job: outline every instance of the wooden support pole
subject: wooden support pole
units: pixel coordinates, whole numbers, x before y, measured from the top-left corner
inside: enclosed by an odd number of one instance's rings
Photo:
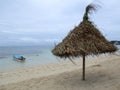
[[[83,75],[82,79],[85,80],[85,55],[83,55]]]

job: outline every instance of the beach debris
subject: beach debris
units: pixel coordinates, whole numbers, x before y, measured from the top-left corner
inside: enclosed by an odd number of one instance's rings
[[[116,47],[112,44],[104,37],[96,26],[91,20],[90,22],[89,14],[91,14],[91,12],[97,10],[97,9],[95,4],[90,4],[86,7],[85,12],[83,17],[83,21],[77,26],[72,30],[69,33],[58,45],[56,45],[52,51],[52,53],[56,56],[60,57],[61,58],[71,58],[78,57],[82,56],[83,58],[83,75],[82,79],[85,80],[85,57],[88,55],[96,55],[104,53],[112,53],[116,51],[117,51],[117,47]]]

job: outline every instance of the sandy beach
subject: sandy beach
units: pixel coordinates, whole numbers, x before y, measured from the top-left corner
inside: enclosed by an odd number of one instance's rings
[[[13,71],[0,71],[0,90],[120,90],[120,56],[118,55],[103,55],[101,56],[87,57],[86,60],[86,79],[84,82],[82,79],[82,60],[75,60],[76,65],[75,65],[69,61],[65,61],[51,64],[49,64],[38,66],[26,68],[11,70]]]

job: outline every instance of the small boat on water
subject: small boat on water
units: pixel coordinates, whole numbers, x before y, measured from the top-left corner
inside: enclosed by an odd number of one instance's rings
[[[13,57],[14,60],[21,60],[22,61],[26,59],[26,58],[21,55],[17,54],[14,54]]]

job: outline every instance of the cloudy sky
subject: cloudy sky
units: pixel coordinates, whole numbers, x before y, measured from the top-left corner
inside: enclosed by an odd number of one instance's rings
[[[61,41],[67,34],[68,32],[76,26],[82,21],[82,17],[84,13],[85,6],[93,2],[94,0],[45,0],[0,0],[0,46],[3,45],[8,45],[17,44],[15,45],[21,44],[19,45],[26,44],[32,44],[49,43],[53,43]],[[120,1],[118,0],[109,0],[111,1],[104,0],[100,0],[94,3],[101,5],[97,12],[93,13],[90,17],[91,19],[97,26],[105,37],[109,40],[120,40],[120,17],[119,19],[120,13]]]

